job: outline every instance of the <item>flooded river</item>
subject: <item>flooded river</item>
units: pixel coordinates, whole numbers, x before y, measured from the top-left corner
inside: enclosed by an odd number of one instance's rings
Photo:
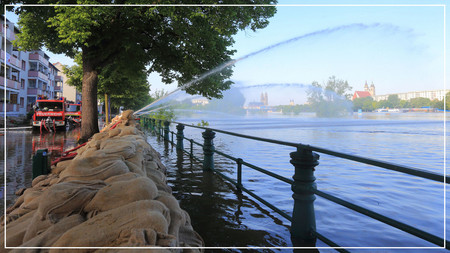
[[[365,114],[339,119],[321,119],[306,115],[296,116],[274,115],[256,115],[236,116],[213,114],[195,113],[188,116],[178,116],[177,121],[189,124],[197,124],[203,119],[209,121],[210,127],[255,136],[313,145],[337,151],[396,163],[443,174],[444,170],[444,123],[443,114]],[[201,164],[190,160],[189,156],[177,154],[176,148],[148,132],[148,142],[162,154],[162,161],[167,166],[169,183],[182,208],[189,212],[195,230],[202,236],[209,247],[228,247],[228,251],[240,251],[235,247],[290,247],[289,221],[275,213],[247,194],[236,191],[234,186],[211,173],[202,171]],[[321,154],[320,163],[315,172],[318,189],[444,238],[444,223],[450,217],[444,217],[445,200],[443,184],[345,160]],[[317,230],[340,245],[346,247],[436,247],[434,245],[359,214],[317,196],[315,203]],[[6,159],[1,159],[6,165],[6,201],[9,206],[15,198],[14,193],[18,188],[31,186],[31,164],[33,152],[41,147],[49,148],[53,157],[58,157],[62,151],[75,147],[80,134],[77,129],[69,132],[42,135],[34,134],[29,130],[8,131],[6,138]],[[216,149],[291,179],[295,169],[289,162],[289,153],[296,150],[291,148],[233,137],[217,133],[214,142]],[[291,215],[293,202],[289,185],[244,167],[243,172],[243,185],[287,213]],[[215,168],[230,177],[236,179],[236,163],[215,154]],[[203,142],[201,136],[202,129],[185,128],[185,136]],[[203,158],[201,147],[193,147],[197,156]],[[318,246],[328,246],[319,241]],[[282,249],[270,249],[266,251],[278,251]],[[6,136],[1,136],[2,143]]]

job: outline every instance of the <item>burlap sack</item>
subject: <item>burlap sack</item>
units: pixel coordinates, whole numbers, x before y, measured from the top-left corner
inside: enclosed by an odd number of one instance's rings
[[[35,213],[29,223],[25,234],[23,239],[23,243],[33,238],[47,229],[53,225],[50,221],[46,219],[42,220],[38,212],[35,212]]]
[[[192,227],[189,215],[185,210],[182,210],[182,212],[185,217],[186,223],[180,227],[178,236],[179,235],[178,239],[180,247],[203,247],[205,246],[204,242],[202,238]],[[202,252],[202,250],[198,249],[192,249],[195,250],[191,252]]]
[[[59,174],[60,179],[59,182],[78,180],[104,180],[110,177],[129,172],[128,168],[121,157],[100,153],[100,154],[93,156],[78,159],[74,159],[66,169]]]
[[[85,220],[82,215],[77,214],[72,215],[62,219],[58,222],[43,232],[31,239],[24,242],[20,247],[49,247],[53,244],[59,239],[61,235],[70,229],[84,222]],[[23,248],[11,251],[16,253],[23,252]],[[28,252],[40,252],[40,249],[36,249],[35,250],[31,250]]]
[[[110,184],[99,190],[92,200],[88,203],[84,209],[86,212],[97,211],[102,212],[122,206],[136,201],[143,200],[152,200],[158,195],[158,191],[156,186],[150,178],[141,177],[136,178],[124,181],[117,181]]]
[[[110,155],[115,155],[119,156],[119,155],[123,157],[123,159],[127,159],[135,155],[136,151],[136,146],[137,144],[134,138],[126,138],[129,136],[125,136],[123,137],[117,138],[113,138],[106,140],[103,141],[100,146],[100,150],[102,150],[105,154]]]
[[[176,237],[174,238],[179,238],[179,232],[180,226],[185,225],[186,221],[186,218],[182,212],[182,210],[179,205],[178,201],[172,195],[167,193],[163,191],[159,191],[156,200],[162,202],[165,206],[169,208],[170,213],[171,221],[169,225],[169,229],[168,233],[174,236]],[[179,243],[177,240],[177,245],[178,247]]]
[[[68,165],[73,161],[69,160],[64,160],[66,161],[61,161],[56,164],[56,165],[52,166],[51,171],[52,174],[59,175],[61,172],[62,171],[68,167]]]
[[[23,243],[23,239],[28,228],[28,226],[34,215],[37,211],[31,211],[6,225],[6,244],[4,240],[3,241],[4,235],[4,230],[2,229],[0,233],[2,240],[0,240],[0,248],[4,250],[5,246],[10,247],[16,247],[22,244]]]
[[[136,135],[138,134],[138,130],[133,126],[126,126],[122,128],[120,133],[119,136],[132,135]]]
[[[127,172],[129,173],[122,174],[108,178],[109,179],[104,180],[105,183],[109,184],[120,181],[125,181],[138,178],[140,175],[136,173],[131,172]]]
[[[23,194],[17,199],[14,205],[6,210],[7,214],[6,221],[7,219],[7,223],[18,218],[19,217],[24,215],[32,211],[37,209],[39,204],[42,193],[42,189],[36,188],[30,188],[26,190],[25,190]]]
[[[46,219],[53,223],[57,223],[60,219],[76,213],[81,213],[86,204],[94,197],[98,190],[106,186],[106,184],[98,180],[96,181],[77,181],[65,182],[54,185],[43,193],[38,209],[38,213],[41,220]]]
[[[118,238],[121,237],[124,241],[123,234],[134,229],[151,229],[158,233],[167,234],[170,221],[169,211],[161,202],[153,200],[138,201],[107,211],[100,213],[96,216],[69,230],[60,237],[51,247],[107,247],[113,247],[118,246]],[[49,252],[61,252],[61,250],[55,249]],[[151,242],[147,241],[146,244],[150,245]]]

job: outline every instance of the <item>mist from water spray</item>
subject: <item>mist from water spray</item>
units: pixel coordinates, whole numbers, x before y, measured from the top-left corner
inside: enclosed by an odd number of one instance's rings
[[[266,52],[278,47],[295,42],[299,40],[321,35],[326,35],[330,34],[344,30],[351,29],[359,29],[363,30],[371,28],[376,28],[382,26],[380,23],[371,24],[371,25],[357,23],[355,24],[345,25],[332,28],[329,28],[309,33],[299,36],[277,43],[254,52],[250,53],[239,58],[234,60],[229,61],[203,74],[199,77],[186,83],[169,93],[146,106],[136,111],[135,114],[138,115],[149,113],[146,110],[153,106],[156,106],[158,102],[159,102],[179,91],[185,89],[202,80],[209,76],[221,71],[226,68],[236,63],[249,58],[256,55]],[[383,25],[387,27],[398,29],[394,26],[390,25]]]

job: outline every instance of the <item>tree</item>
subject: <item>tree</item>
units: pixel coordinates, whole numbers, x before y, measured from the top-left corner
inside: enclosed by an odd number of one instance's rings
[[[353,101],[353,110],[356,111],[359,109],[360,109],[363,111],[370,111],[374,110],[373,102],[373,98],[369,96],[370,97],[356,98]]]
[[[431,100],[429,98],[417,97],[418,98],[414,98],[410,99],[410,104],[412,108],[416,108],[427,107],[431,106]]]
[[[143,67],[149,65],[149,72],[159,72],[164,82],[169,83],[176,80],[181,85],[230,60],[234,51],[228,49],[234,42],[232,35],[245,28],[254,30],[267,27],[269,18],[275,14],[276,10],[274,6],[250,6],[254,4],[275,4],[276,0],[252,0],[244,2],[249,6],[224,7],[216,6],[160,6],[156,7],[124,6],[119,8],[110,6],[63,6],[45,7],[21,6],[16,10],[20,15],[19,26],[21,30],[16,44],[20,49],[27,50],[37,49],[44,46],[54,53],[63,53],[71,57],[81,52],[83,74],[82,89],[83,117],[81,135],[81,140],[85,141],[98,131],[97,92],[98,77],[108,64],[117,59],[127,59],[121,66],[125,67],[130,64]],[[209,98],[221,96],[221,91],[230,88],[231,82],[226,80],[233,74],[231,68],[224,69],[185,89],[189,94],[199,94]],[[125,0],[117,1],[87,1],[76,1],[80,4],[133,4],[134,1]],[[202,0],[198,4],[216,4],[222,1]],[[159,1],[159,3],[182,4],[182,0],[176,1]],[[39,0],[39,4],[55,4],[52,0]],[[22,4],[37,3],[33,0],[23,0]],[[73,1],[61,1],[57,3],[65,3]]]
[[[352,88],[348,83],[349,82],[339,79],[334,76],[330,76],[328,82],[321,85],[316,81],[312,82],[312,85],[308,88],[307,93],[308,98],[306,99],[316,113],[317,116],[324,117],[335,117],[343,115],[347,113],[351,108],[351,103],[348,99],[352,96],[350,92]]]
[[[388,106],[388,107],[393,108],[398,108],[400,105],[400,100],[398,96],[399,95],[393,94],[395,95],[389,95],[387,100]]]
[[[447,92],[445,98],[445,110],[450,110],[450,92]]]

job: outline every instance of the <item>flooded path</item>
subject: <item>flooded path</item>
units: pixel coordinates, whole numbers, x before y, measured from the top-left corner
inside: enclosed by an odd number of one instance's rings
[[[76,143],[80,136],[80,128],[66,131],[59,131],[55,133],[44,133],[34,132],[30,129],[7,130],[6,137],[6,158],[5,155],[5,146],[1,144],[0,157],[0,164],[3,173],[6,162],[6,173],[1,174],[1,181],[5,181],[4,175],[6,175],[6,189],[3,185],[1,189],[1,195],[3,198],[5,189],[6,191],[6,206],[11,205],[16,198],[15,191],[21,188],[30,187],[32,180],[32,158],[36,150],[45,148],[49,149],[49,154],[52,160],[60,156],[63,151],[76,147]],[[5,136],[0,136],[0,140],[3,144],[5,140]],[[2,206],[2,214],[3,212],[3,204]]]

